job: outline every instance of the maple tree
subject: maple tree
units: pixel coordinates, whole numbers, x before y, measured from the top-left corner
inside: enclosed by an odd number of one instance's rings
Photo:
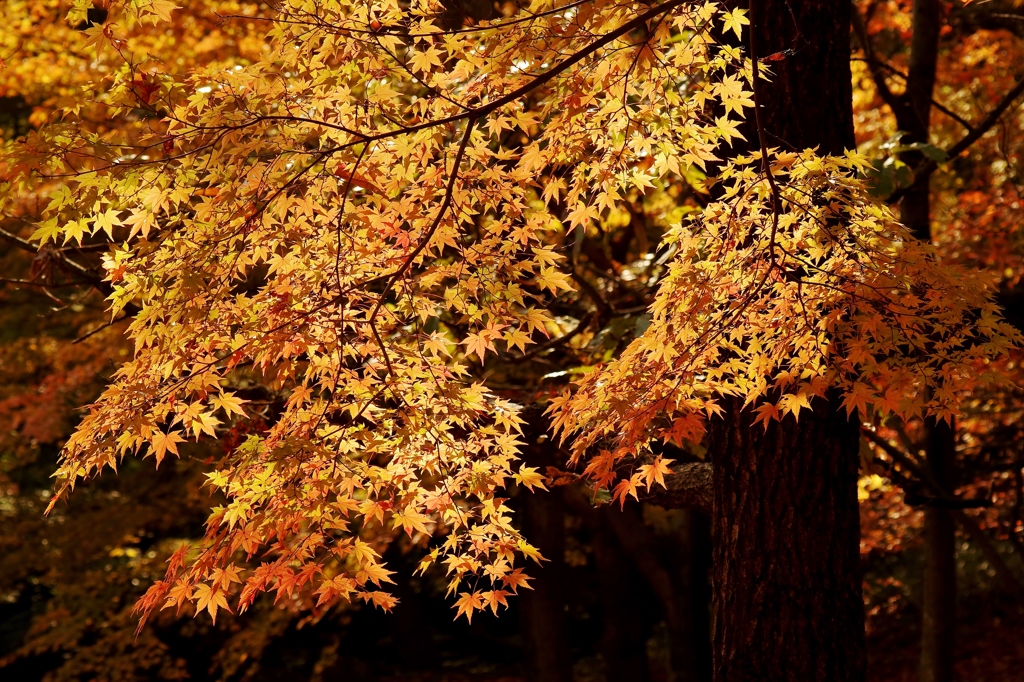
[[[762,124],[745,115],[788,63],[774,47],[763,60],[741,41],[752,30],[745,10],[672,1],[657,5],[607,2],[502,6],[502,12],[452,26],[440,3],[294,2],[261,18],[248,60],[163,71],[138,26],[175,21],[168,2],[110,5],[115,22],[88,28],[90,46],[111,62],[111,75],[92,113],[76,98],[25,144],[7,149],[5,201],[22,203],[43,178],[52,194],[31,238],[64,245],[108,238],[104,284],[115,318],[125,317],[135,351],[68,442],[59,472],[60,496],[127,454],[152,454],[158,464],[189,438],[218,437],[229,424],[260,416],[270,428],[249,434],[207,477],[227,501],[210,515],[205,541],[174,554],[168,573],[140,601],[141,612],[192,603],[215,619],[221,609],[247,609],[264,590],[317,607],[354,597],[390,609],[382,548],[403,532],[428,549],[423,565],[444,562],[459,616],[501,607],[527,581],[522,559],[541,556],[513,523],[502,493],[509,480],[530,489],[551,485],[540,470],[519,463],[524,417],[519,403],[488,384],[493,371],[564,343],[580,353],[622,309],[605,298],[615,288],[576,271],[586,241],[641,197],[662,197],[652,212],[666,229],[661,281],[647,252],[645,277],[658,282],[649,326],[590,361],[608,361],[548,404],[587,481],[619,503],[673,481],[667,448],[700,444],[712,416],[750,405],[763,431],[806,422],[823,403],[862,416],[950,419],[966,396],[1007,371],[998,361],[1020,340],[993,305],[993,278],[950,263],[913,237],[871,191],[869,158],[843,149],[769,149]],[[699,211],[670,200],[681,180],[712,194]],[[593,309],[570,326],[553,311],[574,295]],[[126,126],[82,125],[98,110]],[[87,16],[88,3],[79,3],[72,24]]]

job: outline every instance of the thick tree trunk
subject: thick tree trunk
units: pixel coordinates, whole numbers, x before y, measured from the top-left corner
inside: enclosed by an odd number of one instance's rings
[[[837,400],[817,400],[813,412],[770,425],[767,430],[752,425],[752,414],[740,410],[739,401],[727,400],[727,417],[709,422],[708,445],[713,468],[714,506],[712,518],[714,570],[714,679],[718,682],[861,682],[865,671],[864,621],[859,554],[859,511],[856,490],[859,440],[858,422],[837,411]],[[854,146],[850,62],[850,3],[833,0],[755,0],[750,9],[760,57],[782,53],[784,57],[767,63],[774,75],[758,84],[762,118],[767,145],[793,149],[817,148],[820,154],[840,154]],[[752,114],[743,130],[748,141],[759,139]]]
[[[856,490],[858,459],[858,424],[823,401],[813,414],[802,414],[798,423],[789,417],[765,430],[751,425],[751,416],[712,421],[708,439],[714,454],[715,513],[713,518],[714,596],[714,678],[720,682],[852,682],[863,680],[865,663],[863,606],[859,562],[859,514]]]

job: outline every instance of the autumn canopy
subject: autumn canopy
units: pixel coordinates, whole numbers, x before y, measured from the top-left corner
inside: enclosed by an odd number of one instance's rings
[[[34,102],[28,125],[2,149],[0,187],[7,237],[41,250],[29,279],[60,306],[72,304],[62,285],[104,299],[104,320],[93,317],[82,334],[128,340],[127,352],[101,354],[114,370],[62,445],[48,509],[57,514],[102,472],[145,457],[157,468],[206,440],[221,444],[203,463],[204,495],[215,497],[202,536],[180,546],[135,604],[139,633],[160,610],[245,613],[264,595],[314,613],[356,602],[393,610],[396,573],[384,557],[400,541],[418,546],[417,574],[441,574],[458,617],[506,608],[549,559],[508,503],[510,496],[576,494],[588,504],[627,508],[638,500],[704,508],[715,530],[716,680],[744,680],[741,670],[785,670],[789,664],[771,657],[743,663],[726,624],[797,608],[808,629],[778,636],[811,639],[829,613],[861,613],[856,475],[881,472],[873,457],[910,475],[899,437],[954,439],[957,424],[985,432],[969,411],[1019,381],[1015,358],[1023,338],[996,303],[1020,275],[974,239],[966,257],[942,240],[973,220],[947,220],[946,233],[929,233],[929,176],[956,172],[959,151],[932,145],[928,124],[932,85],[927,86],[923,133],[896,117],[903,140],[883,145],[860,91],[850,94],[850,8],[805,0],[793,3],[638,2],[614,0],[459,3],[440,0],[283,0],[273,3],[76,0],[72,5],[19,3],[28,18],[4,67],[4,92]],[[863,680],[863,615],[852,615],[822,639],[849,638],[832,653],[807,654],[809,675]],[[730,616],[722,593],[756,580],[784,592],[809,580],[806,600]],[[869,44],[851,77],[885,99],[915,101],[912,80],[894,95]],[[791,513],[788,540],[747,521]],[[931,499],[963,501],[938,471],[927,479]],[[727,569],[766,557],[765,570],[726,586]],[[946,197],[945,214],[974,210],[958,188]],[[809,67],[831,88],[810,99]],[[56,62],[62,67],[46,82],[32,75]],[[855,16],[863,40],[877,29]]]

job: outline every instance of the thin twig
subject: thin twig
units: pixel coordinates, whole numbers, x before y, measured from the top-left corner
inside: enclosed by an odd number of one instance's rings
[[[755,1],[751,0],[750,5],[749,45],[752,68],[752,83],[754,104],[755,122],[757,130],[761,156],[761,168],[767,179],[772,196],[772,225],[769,244],[771,265],[775,264],[775,243],[778,226],[779,215],[781,211],[781,200],[780,193],[769,163],[765,129],[763,122],[761,108],[761,94],[759,72],[759,60],[757,50],[755,12]]]

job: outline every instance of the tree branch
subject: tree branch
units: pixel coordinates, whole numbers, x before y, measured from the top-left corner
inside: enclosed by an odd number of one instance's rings
[[[928,506],[952,509],[962,509],[992,506],[988,499],[979,499],[959,498],[943,488],[935,479],[930,470],[924,465],[918,462],[909,454],[892,445],[878,434],[870,429],[862,428],[861,433],[870,441],[880,448],[896,463],[914,475],[923,484],[932,491],[933,495],[927,496],[917,496],[921,503]]]
[[[866,26],[855,3],[850,3],[853,5],[851,14],[854,31],[857,36],[865,55],[865,59],[877,90],[885,103],[894,111],[901,105],[900,98],[893,93],[886,82],[884,74],[881,68],[885,64],[876,58],[867,31]]]
[[[1024,77],[1021,77],[1015,85],[991,111],[988,115],[957,143],[947,151],[948,158],[954,158],[967,149],[998,122],[999,118],[1024,91]]]
[[[946,151],[946,159],[953,159],[965,151],[993,127],[998,122],[1002,115],[1024,92],[1024,77],[1021,77],[1015,85],[989,113],[984,119],[974,126],[970,130],[963,138]],[[928,159],[914,170],[915,183],[926,178],[938,168],[938,162]],[[891,204],[903,197],[905,189],[897,191],[886,200]]]
[[[653,489],[640,497],[641,501],[668,508],[695,508],[710,514],[713,507],[712,464],[705,462],[678,465],[672,468],[672,473],[665,478],[666,487]]]
[[[926,504],[952,509],[957,521],[977,545],[993,568],[1006,589],[1017,595],[1024,593],[1024,589],[1004,560],[993,542],[974,518],[966,514],[963,510],[970,507],[991,506],[991,502],[970,500],[954,497],[939,486],[926,467],[917,464],[910,455],[893,446],[875,432],[867,428],[862,428],[861,433],[869,440],[877,445],[897,463],[918,476],[919,480],[936,493],[936,497],[929,499]]]

